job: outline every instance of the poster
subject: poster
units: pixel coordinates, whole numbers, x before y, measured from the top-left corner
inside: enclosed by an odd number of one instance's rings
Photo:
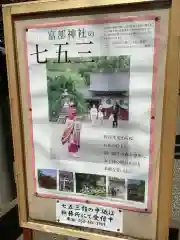
[[[92,204],[87,204],[69,201],[57,200],[56,205],[56,222],[58,223],[62,223],[70,225],[87,227],[88,228],[92,228],[121,233],[122,231],[123,233],[123,211],[116,208],[108,207],[101,206]]]
[[[154,102],[155,66],[157,42],[156,38],[158,19],[154,17],[104,18],[96,18],[89,20],[65,21],[49,24],[26,26],[25,38],[27,65],[27,78],[29,89],[28,101],[29,107],[29,122],[32,132],[32,145],[34,154],[33,159],[34,176],[36,180],[34,191],[40,196],[96,204],[114,207],[131,209],[139,211],[151,211],[151,160],[154,113]]]

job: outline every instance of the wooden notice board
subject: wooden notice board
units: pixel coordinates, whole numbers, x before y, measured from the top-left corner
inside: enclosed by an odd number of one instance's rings
[[[44,232],[86,239],[140,239],[167,240],[171,214],[171,197],[173,164],[179,84],[179,39],[180,29],[178,25],[179,19],[180,1],[172,0],[172,5],[168,1],[132,0],[100,1],[59,1],[49,0],[8,5],[3,7],[10,102],[15,161],[15,174],[18,193],[20,222],[22,227]]]

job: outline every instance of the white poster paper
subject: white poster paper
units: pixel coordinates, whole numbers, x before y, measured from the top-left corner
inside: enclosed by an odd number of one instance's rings
[[[123,230],[122,231],[123,225],[123,214],[122,210],[120,210],[110,207],[103,207],[98,205],[75,203],[68,201],[57,200],[56,207],[56,220],[58,223],[62,223],[72,225],[98,229],[121,233]]]
[[[69,21],[65,21],[54,24],[27,26],[26,33],[28,75],[28,82],[30,94],[29,111],[29,117],[33,119],[31,123],[34,154],[33,164],[35,169],[36,187],[35,191],[41,196],[75,200],[97,204],[143,211],[150,211],[151,205],[151,160],[153,125],[153,106],[154,96],[153,89],[155,77],[154,66],[156,43],[156,30],[159,19],[152,17],[134,17],[130,18],[101,19]]]

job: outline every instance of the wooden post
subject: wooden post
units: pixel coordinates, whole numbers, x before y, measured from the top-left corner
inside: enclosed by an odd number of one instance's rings
[[[33,240],[33,230],[31,229],[23,228],[23,240]]]

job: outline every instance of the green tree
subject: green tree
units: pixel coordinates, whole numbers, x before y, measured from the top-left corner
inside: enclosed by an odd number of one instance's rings
[[[50,78],[52,77],[48,76],[48,91],[49,107],[49,111],[50,121],[54,115],[56,117],[59,115],[60,111],[63,106],[65,98],[64,93],[65,89],[67,90],[69,97],[71,101],[75,102],[75,103],[77,107],[77,112],[80,113],[87,111],[87,105],[83,97],[83,96],[77,89],[81,87],[81,82],[77,79],[81,77],[76,73],[70,72],[63,72],[65,73],[60,73],[59,72],[57,76]]]

